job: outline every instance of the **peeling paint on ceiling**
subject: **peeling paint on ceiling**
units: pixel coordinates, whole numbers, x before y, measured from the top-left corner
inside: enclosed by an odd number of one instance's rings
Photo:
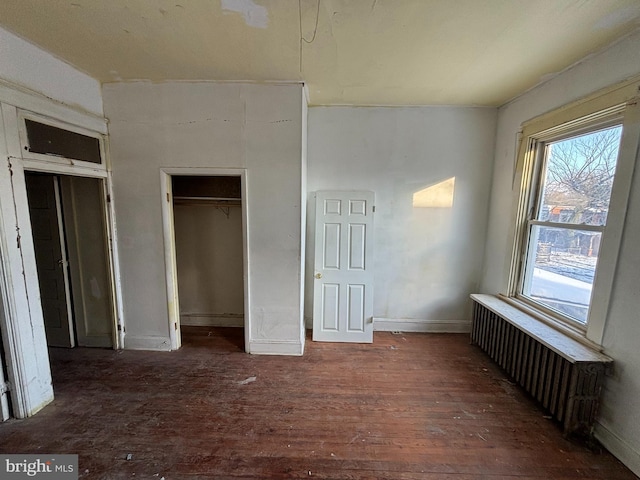
[[[248,26],[259,28],[267,28],[268,24],[268,12],[266,8],[260,5],[255,4],[253,0],[221,0],[221,7],[224,14],[230,13],[232,12],[241,14]]]
[[[8,0],[0,2],[0,25],[104,82],[137,80],[295,82],[307,82],[311,105],[499,105],[640,27],[640,3],[636,0],[579,1],[575,0],[159,0],[76,0],[71,1],[29,0]]]

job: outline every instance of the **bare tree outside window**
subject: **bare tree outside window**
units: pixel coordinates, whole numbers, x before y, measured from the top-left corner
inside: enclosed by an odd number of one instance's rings
[[[555,143],[549,145],[543,204],[547,206],[568,206],[573,207],[571,219],[563,220],[567,223],[583,223],[593,225],[603,225],[606,221],[617,161],[621,132],[621,127],[615,127]]]

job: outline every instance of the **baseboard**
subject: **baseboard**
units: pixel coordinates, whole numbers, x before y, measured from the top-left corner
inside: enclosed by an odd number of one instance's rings
[[[261,355],[280,355],[299,356],[303,355],[304,349],[304,345],[298,340],[251,340],[249,343],[249,353]]]
[[[244,327],[244,315],[240,314],[226,314],[204,313],[186,313],[180,315],[180,319],[181,325],[190,326],[201,326],[224,327]]]
[[[617,458],[636,475],[640,477],[640,452],[636,451],[626,442],[615,434],[605,426],[596,421],[594,431],[595,438],[613,455]]]
[[[171,345],[170,338],[159,336],[133,336],[128,333],[125,337],[124,345],[124,349],[133,350],[144,350],[167,351],[171,351]]]
[[[471,330],[471,320],[436,320],[414,319],[399,319],[378,317],[374,317],[374,331],[392,331],[415,332],[448,333],[469,333]],[[306,330],[313,330],[313,323],[312,319],[307,317],[305,321]]]
[[[471,320],[437,320],[415,319],[402,319],[374,317],[374,331],[391,331],[414,332],[441,333],[469,333],[471,330]]]

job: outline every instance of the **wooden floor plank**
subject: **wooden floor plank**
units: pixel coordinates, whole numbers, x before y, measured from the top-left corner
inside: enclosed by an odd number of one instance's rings
[[[304,357],[251,356],[243,352],[243,329],[183,328],[183,348],[176,352],[113,351],[97,349],[50,349],[56,400],[33,418],[0,424],[0,453],[78,453],[82,479],[270,479],[315,478],[343,480],[356,479],[518,479],[555,479],[630,480],[636,477],[606,451],[596,452],[562,437],[561,430],[476,347],[470,345],[467,335],[445,334],[395,334],[376,332],[373,345],[308,343]]]

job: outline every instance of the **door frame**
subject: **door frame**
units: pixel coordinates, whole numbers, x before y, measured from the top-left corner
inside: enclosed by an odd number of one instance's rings
[[[250,270],[248,242],[249,242],[248,227],[249,210],[248,205],[247,168],[218,168],[196,167],[162,167],[160,171],[160,179],[165,266],[166,274],[167,302],[171,350],[176,350],[181,347],[180,322],[180,313],[176,255],[172,182],[172,176],[233,176],[240,177],[241,183],[242,220],[243,236],[243,272],[244,294],[244,334],[245,352],[250,353],[250,335],[251,329],[249,275]]]
[[[42,309],[39,303],[39,288],[35,265],[35,256],[28,207],[24,170],[56,174],[99,178],[103,180],[105,226],[112,297],[114,348],[123,348],[124,319],[114,211],[111,201],[112,185],[106,138],[108,133],[106,120],[98,115],[59,103],[12,85],[0,83],[0,152],[4,157],[0,174],[0,291],[2,307],[0,318],[7,369],[6,373],[11,386],[10,392],[13,417],[23,418],[33,415],[53,399],[49,358],[46,346]],[[98,164],[29,152],[26,144],[25,117],[58,127],[99,138],[102,162]]]
[[[89,128],[81,127],[76,124],[28,111],[18,110],[18,132],[22,154],[20,159],[23,172],[27,171],[75,177],[86,177],[101,180],[102,209],[104,232],[106,241],[105,250],[109,276],[108,280],[111,292],[112,341],[113,349],[124,349],[125,326],[120,266],[117,248],[117,231],[113,201],[113,184],[109,156],[109,146],[106,140],[106,124],[104,129],[97,129],[93,122],[89,123]],[[102,163],[98,164],[59,157],[34,153],[28,150],[28,140],[25,121],[28,119],[95,138],[99,140]]]
[[[69,176],[94,178],[102,181],[102,187],[103,223],[105,227],[103,232],[107,241],[105,245],[105,252],[107,256],[111,300],[112,336],[113,349],[122,349],[124,345],[124,321],[121,286],[119,263],[117,259],[115,219],[111,199],[111,173],[106,171],[102,172],[87,171],[82,167],[74,169],[61,166],[55,163],[51,164],[37,160],[23,160],[23,172],[35,172]]]

